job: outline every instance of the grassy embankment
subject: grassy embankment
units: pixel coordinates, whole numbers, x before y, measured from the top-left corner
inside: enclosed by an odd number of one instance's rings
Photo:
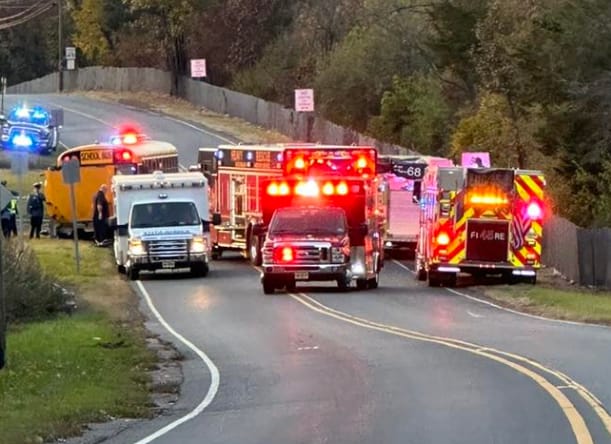
[[[41,321],[12,325],[8,331],[8,366],[0,372],[0,443],[44,442],[43,440],[78,434],[82,425],[90,422],[105,421],[113,417],[141,417],[149,415],[148,371],[154,363],[154,355],[145,347],[145,335],[138,312],[135,298],[128,285],[117,275],[108,249],[101,249],[85,242],[81,243],[81,273],[76,275],[72,242],[49,239],[40,239],[30,243],[45,272],[76,291],[78,308],[72,316],[64,315]]]
[[[611,325],[611,292],[590,290],[583,288],[575,288],[543,282],[534,286],[528,285],[519,285],[511,286],[505,285],[486,287],[482,290],[486,296],[502,305],[519,311],[551,318],[583,322]]]

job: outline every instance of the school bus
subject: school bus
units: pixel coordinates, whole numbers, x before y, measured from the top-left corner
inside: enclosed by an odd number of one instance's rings
[[[167,142],[155,141],[143,136],[128,134],[120,140],[112,140],[108,143],[84,145],[66,150],[58,156],[56,165],[47,169],[44,173],[43,191],[46,198],[46,216],[49,221],[49,233],[51,237],[62,237],[72,235],[72,215],[69,186],[63,182],[62,166],[67,160],[78,159],[80,167],[80,182],[74,185],[76,204],[76,213],[77,229],[85,233],[93,232],[93,198],[103,183],[107,185],[106,196],[112,213],[112,194],[109,189],[113,175],[130,175],[151,173],[155,171],[172,172],[179,172],[178,155],[176,147]]]

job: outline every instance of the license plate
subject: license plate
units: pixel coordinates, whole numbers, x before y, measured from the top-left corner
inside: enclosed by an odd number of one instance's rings
[[[173,261],[162,261],[162,268],[166,269],[175,268],[175,262]]]
[[[307,280],[309,277],[309,273],[307,272],[302,271],[298,271],[296,272],[295,273],[295,279],[298,280]]]

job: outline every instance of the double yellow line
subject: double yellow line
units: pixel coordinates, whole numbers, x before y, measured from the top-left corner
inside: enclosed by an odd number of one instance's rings
[[[541,374],[530,368],[534,368],[545,374],[551,375],[563,383],[564,387],[574,389],[593,410],[601,420],[611,437],[611,418],[604,408],[602,403],[584,387],[562,373],[548,368],[533,360],[514,354],[451,338],[439,337],[376,322],[361,318],[329,307],[304,293],[290,293],[289,296],[301,304],[314,311],[341,321],[365,328],[382,332],[409,339],[432,343],[467,352],[502,364],[531,379],[551,396],[561,409],[566,417],[575,436],[577,444],[593,444],[593,440],[585,421],[575,406],[560,389]]]

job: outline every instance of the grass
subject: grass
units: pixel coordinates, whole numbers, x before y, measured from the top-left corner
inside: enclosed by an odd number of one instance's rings
[[[78,434],[83,423],[108,420],[112,416],[143,416],[147,414],[148,393],[146,387],[145,368],[150,358],[143,350],[138,337],[115,327],[104,316],[86,314],[22,326],[9,334],[7,347],[8,353],[8,367],[0,373],[0,443],[12,443],[35,442],[41,438],[46,440]]]
[[[30,170],[23,177],[18,177],[13,174],[10,169],[0,169],[0,180],[6,180],[8,190],[16,191],[23,196],[27,196],[32,192],[34,183],[43,181],[44,179],[42,171],[38,170]]]
[[[533,286],[529,285],[503,286],[485,289],[483,294],[499,302],[503,305],[524,312],[558,319],[611,325],[611,292],[593,291],[582,289],[567,289],[557,288],[547,285],[538,285]]]
[[[80,242],[81,274],[76,274],[72,240],[44,239],[28,241],[41,263],[43,270],[76,290],[78,308],[76,314],[34,323],[15,325],[9,329],[7,366],[0,374],[0,444],[34,442],[50,439],[78,435],[82,425],[92,422],[106,421],[113,417],[147,417],[150,413],[149,371],[155,363],[154,354],[145,347],[145,333],[137,306],[137,300],[127,283],[116,272],[110,249],[94,247],[90,242]]]
[[[279,133],[256,126],[240,119],[216,113],[206,109],[198,107],[183,99],[157,93],[141,92],[122,92],[118,93],[107,91],[85,91],[74,94],[88,97],[92,99],[118,103],[139,108],[160,112],[164,114],[202,124],[209,128],[231,136],[241,141],[249,143],[270,143],[289,142],[290,138]]]

